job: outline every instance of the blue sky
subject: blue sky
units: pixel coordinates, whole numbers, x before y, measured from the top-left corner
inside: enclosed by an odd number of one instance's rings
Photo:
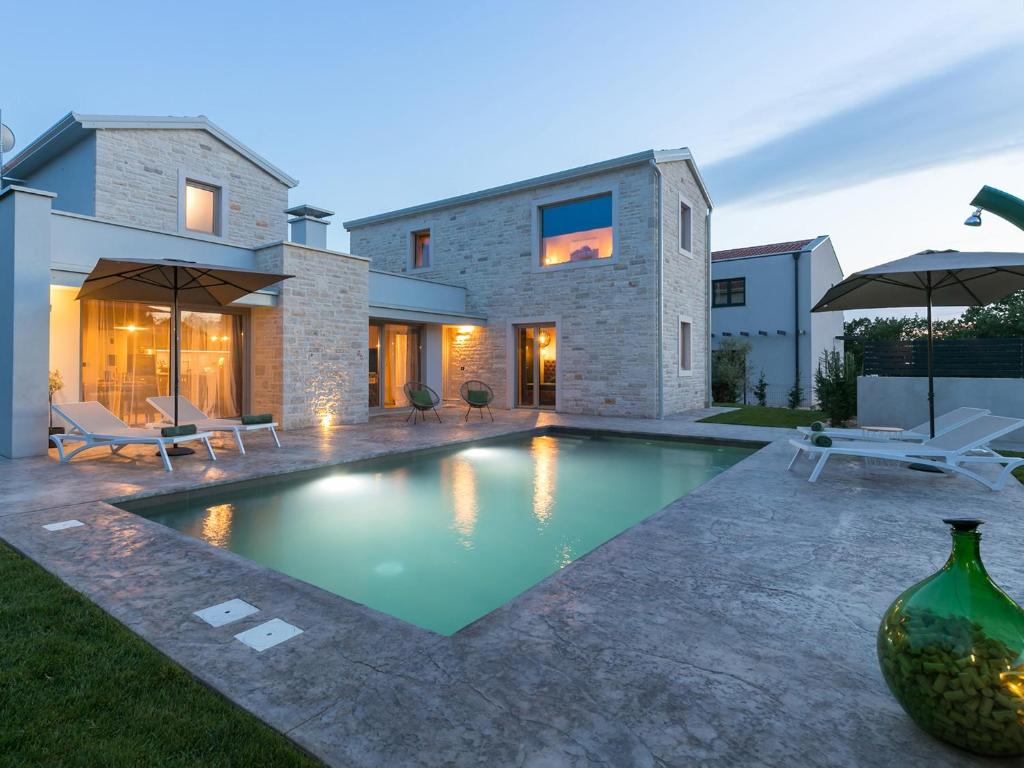
[[[1024,250],[1024,234],[990,216],[981,230],[962,227],[971,196],[985,182],[1024,196],[1024,4],[1019,0],[900,2],[634,2],[320,3],[301,10],[284,3],[28,3],[23,0],[5,6],[5,59],[9,64],[0,103],[22,146],[68,111],[129,114],[204,114],[301,181],[291,200],[321,205],[339,212],[328,242],[340,250],[349,245],[340,221],[651,148],[691,147],[715,197],[714,248],[723,248],[831,233],[846,272],[926,248]]]

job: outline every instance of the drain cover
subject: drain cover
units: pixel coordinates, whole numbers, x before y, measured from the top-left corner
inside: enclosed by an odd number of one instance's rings
[[[281,620],[276,618],[238,634],[233,637],[256,651],[263,651],[302,633],[302,630]]]
[[[57,531],[75,527],[83,526],[85,524],[78,520],[73,519],[49,524],[41,526],[48,531]]]
[[[258,608],[240,599],[234,599],[194,612],[194,615],[214,627],[223,626],[258,612]]]

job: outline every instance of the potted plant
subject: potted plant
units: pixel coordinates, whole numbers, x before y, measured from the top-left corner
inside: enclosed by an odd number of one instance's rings
[[[63,427],[53,425],[52,407],[54,395],[62,389],[64,385],[60,371],[55,369],[49,372],[48,395],[49,409],[49,435],[58,434],[62,434],[66,431]],[[51,445],[48,439],[47,443],[48,449]]]

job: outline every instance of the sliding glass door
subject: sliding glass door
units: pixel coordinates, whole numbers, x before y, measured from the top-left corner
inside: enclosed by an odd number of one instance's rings
[[[516,327],[517,388],[517,406],[522,407],[554,409],[556,405],[557,381],[557,334],[555,325],[531,325]]]
[[[156,421],[157,413],[146,401],[148,397],[170,395],[173,383],[172,356],[170,352],[171,312],[169,307],[121,301],[83,301],[81,335],[82,399],[98,401],[131,426],[139,426]],[[214,419],[239,416],[243,409],[244,329],[245,314],[235,313],[181,310],[181,368],[180,393]]]
[[[421,330],[419,326],[385,323],[372,323],[369,330],[369,407],[374,408],[380,407],[389,408],[404,407],[408,405],[403,389],[408,381],[419,381],[421,377]]]

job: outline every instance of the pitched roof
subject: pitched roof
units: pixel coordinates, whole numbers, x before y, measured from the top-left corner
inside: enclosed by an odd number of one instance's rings
[[[16,178],[19,174],[29,174],[45,163],[82,139],[87,131],[101,129],[187,129],[205,131],[290,188],[297,185],[298,181],[275,166],[202,115],[187,117],[162,116],[90,115],[70,112],[28,145],[4,166],[3,173]]]
[[[819,238],[811,238],[802,240],[760,245],[717,251],[712,252],[712,261],[719,261],[733,259],[801,252],[811,243]]]
[[[475,192],[343,222],[345,229],[350,229],[389,220],[497,197],[512,193],[585,177],[620,168],[643,163],[660,163],[686,161],[710,209],[712,202],[692,154],[687,147],[669,150],[648,150],[604,161],[486,189]]]

